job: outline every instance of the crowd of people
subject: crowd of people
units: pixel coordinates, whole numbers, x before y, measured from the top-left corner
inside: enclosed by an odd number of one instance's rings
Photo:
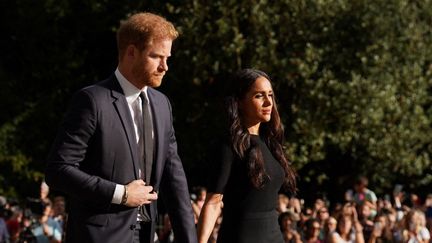
[[[417,194],[404,192],[401,185],[396,185],[393,192],[378,198],[375,193],[367,187],[369,181],[364,177],[359,177],[352,190],[347,191],[341,203],[334,203],[319,197],[313,202],[306,202],[300,198],[294,197],[289,197],[284,194],[279,194],[277,210],[279,214],[279,224],[286,243],[344,243],[348,242],[357,243],[401,242],[406,243],[425,243],[431,241],[430,233],[432,229],[432,194],[427,195],[422,201]],[[200,211],[205,199],[205,188],[197,187],[193,192],[192,200],[196,222],[199,217]],[[219,217],[208,243],[216,243],[219,227],[223,219]],[[169,224],[163,224],[161,232],[170,232]],[[160,242],[174,242],[172,233],[170,238]]]
[[[49,197],[49,188],[45,182],[42,182],[40,189],[40,198],[28,198],[23,201],[19,201],[11,199],[7,200],[4,196],[0,196],[0,242],[12,243],[16,242],[25,243],[31,243],[35,242],[40,243],[61,243],[64,237],[64,227],[66,227],[66,202],[65,197],[61,196]]]
[[[277,210],[279,214],[279,223],[285,242],[290,243],[344,243],[348,242],[357,243],[393,242],[416,243],[425,243],[431,241],[430,233],[432,229],[432,194],[427,195],[422,201],[417,194],[404,192],[401,185],[396,185],[392,193],[378,197],[368,186],[368,180],[364,177],[359,177],[352,190],[348,190],[340,203],[330,202],[324,198],[318,198],[313,202],[305,202],[301,198],[289,197],[284,194],[279,194]],[[223,219],[219,218],[209,242],[216,243],[218,227]],[[199,196],[194,204],[197,209],[203,197]],[[198,190],[202,193],[202,187]],[[197,212],[196,218],[200,216]]]
[[[430,233],[432,229],[432,194],[427,195],[422,201],[416,194],[403,192],[401,185],[396,186],[391,196],[377,197],[374,192],[367,187],[368,183],[366,178],[360,177],[354,186],[352,191],[348,190],[342,203],[333,203],[319,197],[313,202],[305,202],[301,198],[289,197],[284,194],[279,194],[277,210],[279,214],[279,223],[285,242],[290,243],[337,243],[354,242],[359,243],[392,242],[423,243],[430,242]],[[40,198],[34,199],[27,198],[23,203],[0,196],[0,242],[44,242],[57,243],[63,241],[67,218],[65,197],[61,196],[50,197],[48,185],[41,183]],[[164,243],[174,242],[174,237],[168,215],[164,214],[160,218],[155,242]],[[197,187],[192,191],[191,200],[196,222],[197,224],[199,216],[206,197],[206,187]],[[217,222],[208,243],[216,243],[219,226],[223,220],[221,216]]]
[[[321,198],[316,199],[312,205],[306,206],[299,198],[289,198],[283,195],[279,196],[279,223],[284,236],[285,242],[303,242],[312,243],[324,242],[335,243],[354,242],[359,243],[366,242],[370,243],[381,242],[397,242],[424,243],[430,241],[430,231],[432,227],[432,195],[427,195],[423,203],[415,193],[408,194],[403,192],[400,185],[395,186],[392,196],[377,197],[374,192],[367,187],[369,181],[364,177],[360,177],[354,185],[354,191],[347,191],[343,203],[330,204]]]

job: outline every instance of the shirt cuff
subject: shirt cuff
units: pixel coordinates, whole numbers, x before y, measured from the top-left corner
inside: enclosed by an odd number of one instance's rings
[[[121,204],[122,198],[125,190],[124,185],[116,184],[116,185],[112,200],[111,202],[115,204]]]

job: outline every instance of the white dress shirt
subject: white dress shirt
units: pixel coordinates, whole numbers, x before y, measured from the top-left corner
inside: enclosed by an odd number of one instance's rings
[[[141,90],[136,87],[125,78],[120,72],[117,67],[115,75],[121,87],[126,98],[131,116],[133,122],[137,145],[142,150],[144,146],[139,146],[143,141],[144,138],[140,137],[140,134],[142,134],[143,125],[142,120],[142,102],[139,96],[142,91],[146,99],[150,102],[148,98],[147,91],[147,85]],[[124,193],[124,185],[117,184],[113,195],[112,202],[116,204],[120,204]],[[152,132],[152,138],[154,138],[154,132]],[[139,151],[142,155],[143,151]],[[151,109],[150,112],[151,115]]]

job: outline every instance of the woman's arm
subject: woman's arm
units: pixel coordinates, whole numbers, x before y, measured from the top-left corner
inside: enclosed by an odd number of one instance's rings
[[[221,208],[224,206],[222,201],[223,195],[219,194],[208,193],[199,218],[198,225],[198,243],[207,243],[210,235],[214,227],[215,223],[221,212]]]
[[[358,218],[358,214],[356,209],[355,206],[351,205],[350,208],[351,206],[352,216],[351,214],[352,219],[352,223],[355,230],[355,242],[358,243],[365,243],[363,232],[363,227],[359,221]]]
[[[358,243],[365,243],[363,232],[363,228],[360,222],[358,221],[354,221],[353,224],[354,224],[355,232],[355,242]]]

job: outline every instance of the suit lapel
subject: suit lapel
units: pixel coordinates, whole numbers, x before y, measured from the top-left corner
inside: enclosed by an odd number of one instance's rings
[[[126,134],[131,154],[132,160],[133,158],[134,172],[135,178],[138,179],[138,173],[139,165],[138,154],[134,129],[134,127],[128,104],[118,81],[113,74],[112,80],[111,78],[112,84],[111,94],[114,99],[113,104],[121,122],[124,130]]]

